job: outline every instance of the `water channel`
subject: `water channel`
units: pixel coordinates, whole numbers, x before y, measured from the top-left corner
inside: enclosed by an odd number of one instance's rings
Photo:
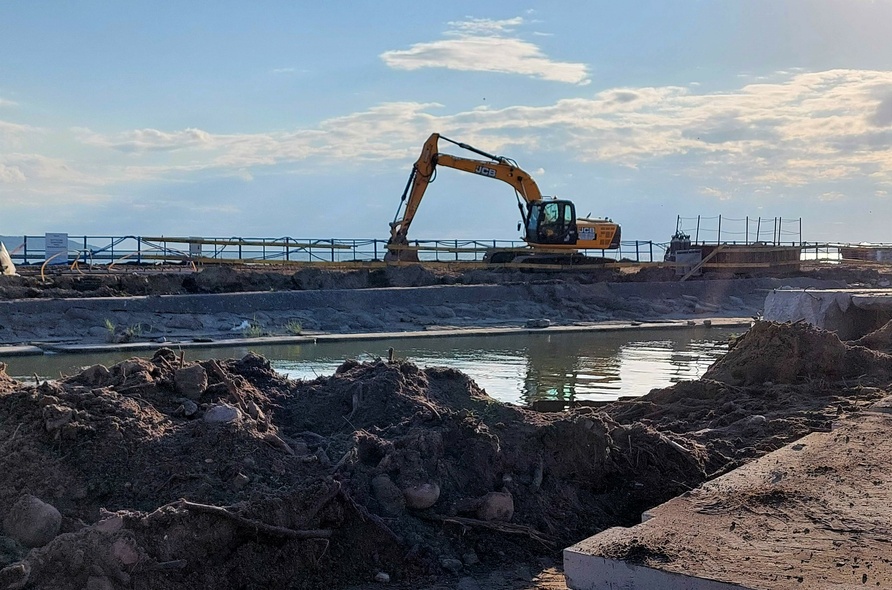
[[[218,358],[240,358],[251,350],[268,358],[277,371],[292,378],[308,379],[330,375],[346,359],[370,360],[387,356],[388,348],[394,347],[396,358],[410,360],[421,366],[447,366],[466,373],[491,396],[504,402],[523,404],[542,399],[608,401],[623,396],[640,396],[654,388],[665,387],[677,381],[699,378],[713,362],[727,351],[729,336],[741,333],[745,328],[697,327],[688,328],[612,331],[371,340],[293,345],[274,345],[200,349],[190,348],[185,351],[187,360]],[[83,368],[98,363],[108,366],[132,356],[134,352],[107,352],[88,354],[54,354],[3,359],[9,365],[8,373],[21,379],[75,374]],[[141,356],[151,357],[150,350]]]

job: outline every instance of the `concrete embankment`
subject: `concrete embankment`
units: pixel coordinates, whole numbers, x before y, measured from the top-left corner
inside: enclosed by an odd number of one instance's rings
[[[848,340],[859,338],[881,327],[892,318],[892,289],[811,289],[780,289],[769,293],[766,299],[764,313],[766,319],[771,321],[786,322],[805,321],[817,327],[836,332],[840,338]]]
[[[892,531],[889,526],[892,498],[892,439],[887,435],[892,427],[892,398],[885,398],[865,414],[852,419],[841,418],[832,432],[816,432],[645,513],[643,523],[633,528],[611,528],[564,550],[564,565],[568,586],[576,590],[638,589],[687,590],[766,590],[852,588],[857,587],[892,588]]]
[[[98,343],[110,340],[159,341],[198,337],[214,340],[236,337],[248,325],[256,330],[255,335],[273,336],[294,335],[296,325],[304,331],[340,334],[380,332],[400,332],[450,328],[523,326],[529,318],[546,319],[553,325],[572,325],[581,323],[751,316],[761,310],[766,293],[781,286],[803,287],[816,281],[801,278],[767,279],[709,280],[680,283],[602,283],[588,284],[554,281],[493,285],[454,285],[408,288],[351,289],[64,299],[35,299],[0,301],[0,344],[20,345],[26,343]],[[827,281],[821,286],[838,287],[839,283]]]

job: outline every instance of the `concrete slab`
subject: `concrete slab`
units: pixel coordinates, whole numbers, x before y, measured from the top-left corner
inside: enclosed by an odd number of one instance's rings
[[[21,345],[19,346],[0,346],[0,358],[6,357],[40,355],[44,354],[44,350],[40,347],[27,345]]]
[[[892,290],[886,289],[775,289],[766,296],[763,318],[770,321],[787,322],[805,321],[817,327],[836,332],[842,340],[854,340],[881,327],[892,318]]]
[[[647,521],[630,528],[613,528],[564,550],[564,564],[568,587],[577,590],[651,589],[674,590],[763,590],[865,588],[892,588],[892,436],[892,397],[876,405],[874,411],[840,422],[831,433],[815,433],[647,512]]]
[[[130,351],[153,350],[164,347],[176,349],[185,348],[213,348],[247,346],[256,346],[280,344],[311,344],[316,342],[316,337],[310,336],[273,336],[269,337],[216,339],[202,338],[194,340],[184,340],[157,342],[104,343],[98,344],[48,344],[44,345],[45,350],[57,353],[87,353],[117,351]]]
[[[141,342],[77,344],[65,343],[41,343],[40,346],[0,347],[0,358],[8,350],[19,349],[36,351],[22,354],[41,354],[45,351],[60,353],[92,353],[96,352],[156,350],[164,346],[176,349],[185,348],[253,347],[277,344],[307,344],[321,342],[341,342],[375,340],[472,336],[513,335],[531,333],[587,332],[653,329],[676,329],[699,326],[720,328],[737,327],[749,327],[752,318],[708,318],[706,319],[651,322],[612,322],[567,326],[552,326],[545,328],[505,327],[479,328],[455,328],[447,327],[416,331],[335,334],[316,333],[298,336],[275,336],[244,338],[223,338],[219,339],[203,338],[172,340],[163,342],[145,341]]]

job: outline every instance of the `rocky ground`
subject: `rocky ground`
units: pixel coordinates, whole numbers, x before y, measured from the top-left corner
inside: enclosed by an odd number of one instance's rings
[[[383,269],[331,270],[308,268],[277,271],[210,266],[193,273],[190,269],[123,271],[83,274],[67,271],[41,277],[37,268],[20,268],[21,276],[0,278],[0,344],[137,342],[160,343],[200,338],[205,342],[241,337],[280,336],[314,333],[347,334],[489,327],[524,327],[530,320],[558,325],[728,317],[748,318],[759,314],[768,291],[786,285],[802,287],[838,287],[854,284],[879,285],[889,280],[875,271],[811,270],[796,277],[735,279],[713,275],[680,283],[670,269],[652,268],[577,272],[523,272],[515,270],[433,270],[416,265]]]
[[[0,374],[0,502],[4,535],[0,541],[0,588],[374,588],[559,588],[560,549],[605,528],[636,523],[642,511],[814,430],[827,430],[840,413],[854,414],[892,389],[892,358],[883,352],[840,342],[834,335],[802,325],[759,322],[699,381],[681,383],[633,401],[556,413],[538,413],[494,401],[464,375],[451,369],[421,369],[408,362],[345,362],[335,374],[312,381],[290,381],[276,374],[262,357],[192,362],[163,347],[150,360],[132,359],[111,367],[95,366],[59,382],[21,383]],[[864,341],[882,350],[889,348],[888,328]]]

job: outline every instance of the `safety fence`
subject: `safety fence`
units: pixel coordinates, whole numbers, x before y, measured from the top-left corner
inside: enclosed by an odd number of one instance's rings
[[[787,244],[791,245],[802,244],[802,218],[785,219],[781,217],[755,217],[733,218],[721,215],[713,216],[699,216],[693,217],[677,216],[676,234],[685,234],[694,242],[716,244],[724,243],[741,244],[763,243],[777,245]]]
[[[388,243],[378,239],[318,239],[234,237],[224,238],[145,236],[74,236],[48,234],[44,236],[2,236],[14,264],[46,266],[67,265],[81,269],[119,265],[150,266],[222,264],[291,265],[315,264],[326,265],[383,265]],[[876,244],[813,243],[782,239],[766,240],[761,231],[762,224],[757,221],[755,232],[746,234],[742,240],[723,240],[719,242],[691,237],[690,248],[720,244],[800,248],[802,262],[840,263],[845,261],[892,264],[892,245]],[[420,240],[411,242],[407,248],[416,252],[421,262],[442,263],[484,263],[484,256],[493,249],[525,249],[525,242],[509,240]],[[622,241],[617,250],[583,250],[584,255],[632,265],[662,263],[669,243],[646,240]],[[790,237],[782,227],[787,221],[778,220],[777,224],[768,224],[776,239]],[[734,235],[721,229],[722,238]]]
[[[45,236],[6,236],[7,248],[15,265],[71,264],[88,266],[118,264],[154,265],[165,264],[253,264],[368,263],[383,262],[388,248],[386,240],[370,239],[361,240],[234,237],[225,238],[144,236],[66,236],[62,239]],[[422,262],[483,262],[487,252],[493,249],[525,249],[525,242],[508,240],[420,240],[411,242],[405,249],[415,251]],[[618,250],[581,250],[583,255],[611,260],[644,263],[662,261],[667,244],[638,240],[622,242]]]

